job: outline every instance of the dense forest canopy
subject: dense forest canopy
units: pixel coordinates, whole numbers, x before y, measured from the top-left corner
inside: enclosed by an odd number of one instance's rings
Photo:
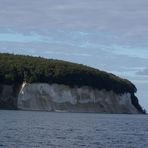
[[[136,87],[129,81],[125,79],[123,79],[110,73],[109,73],[80,64],[77,64],[60,60],[46,59],[45,58],[28,56],[0,53],[0,84],[19,84],[25,81],[30,83],[37,82],[55,83],[68,85],[72,87],[77,86],[83,86],[85,85],[90,86],[94,88],[101,89],[112,90],[117,93],[121,93],[128,92],[132,93],[136,92]]]

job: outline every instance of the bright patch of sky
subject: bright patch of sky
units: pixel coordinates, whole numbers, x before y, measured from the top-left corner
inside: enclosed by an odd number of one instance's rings
[[[78,31],[73,31],[69,32],[63,31],[61,34],[61,32],[56,33],[50,32],[50,34],[48,35],[44,35],[36,33],[25,34],[17,33],[0,33],[0,42],[39,42],[51,44],[59,44],[75,46],[77,48],[86,48],[91,50],[94,49],[100,49],[105,51],[114,53],[115,54],[126,55],[135,57],[146,58],[148,57],[148,52],[147,48],[133,47],[128,45],[124,45],[117,43],[118,44],[113,44],[109,41],[105,44],[106,43],[102,44],[101,38],[100,43],[91,39],[97,37],[99,41],[100,35],[98,36],[99,33],[90,33]],[[102,37],[104,36],[103,34]],[[97,40],[96,38],[95,40]],[[50,50],[49,52],[51,52]],[[85,54],[87,54],[86,52]]]
[[[5,42],[3,41],[12,42],[38,42],[43,41],[41,37],[37,34],[24,35],[19,33],[0,33],[0,42]]]
[[[39,34],[34,32],[29,34],[24,34],[18,33],[12,32],[14,33],[0,33],[0,42],[39,42],[51,44],[55,43],[58,44],[62,44],[74,46],[77,48],[79,47],[84,48],[91,49],[89,50],[97,49],[101,49],[105,51],[112,52],[116,54],[126,55],[136,57],[147,58],[148,52],[147,48],[133,47],[128,45],[124,45],[120,44],[117,42],[117,44],[112,44],[113,40],[113,38],[119,38],[114,35],[114,37],[111,36],[113,35],[102,34],[102,32],[94,33],[78,31],[69,31],[71,32],[64,31],[60,31],[56,32],[56,30],[53,34],[53,32],[49,32],[48,35]],[[108,42],[106,43],[102,43],[102,38],[107,38],[108,40]],[[106,40],[103,41],[106,42]],[[97,41],[98,39],[98,43]]]
[[[110,49],[112,48],[112,52],[116,53],[117,54],[126,55],[135,57],[148,58],[148,51],[146,47],[141,48],[143,47],[137,47],[133,46],[135,47],[130,46],[122,45],[124,46],[120,45],[112,45]]]

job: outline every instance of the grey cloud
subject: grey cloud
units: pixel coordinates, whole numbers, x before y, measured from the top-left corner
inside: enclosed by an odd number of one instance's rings
[[[148,28],[147,30],[148,22],[148,17],[147,15],[148,11],[147,6],[148,8],[148,1],[144,0],[138,1],[140,0],[123,0],[125,1],[117,0],[103,0],[105,1],[97,0],[90,1],[88,0],[78,0],[74,1],[70,0],[60,0],[62,1],[54,0],[55,1],[50,0],[46,0],[42,1],[38,0],[31,0],[33,1],[27,0],[23,1],[17,0],[6,0],[1,2],[0,9],[0,27],[9,27],[14,29],[17,28],[48,28],[79,28],[94,28],[98,30],[104,30],[110,32],[120,32],[121,38],[126,40],[126,38],[131,39],[135,39],[139,36],[145,36],[144,34],[148,33]]]
[[[138,0],[127,0],[123,1],[115,0],[109,0],[101,1],[95,0],[91,1],[87,0],[79,0],[74,1],[70,0],[61,0],[60,2],[57,0],[54,1],[50,0],[46,0],[42,1],[36,0],[29,1],[29,0],[22,1],[18,0],[6,0],[1,2],[0,9],[0,33],[4,30],[8,32],[12,32],[14,31],[25,34],[30,34],[33,32],[40,35],[47,37],[51,37],[55,40],[53,42],[57,41],[73,45],[86,46],[86,43],[91,43],[90,49],[97,44],[103,44],[111,46],[110,44],[124,44],[131,45],[135,47],[139,47],[148,46],[147,40],[148,28],[147,30],[148,22],[147,15],[148,11],[147,7],[148,3],[147,1],[143,0],[139,2]],[[74,39],[74,34],[69,34],[69,30],[78,31],[82,31],[90,34],[87,36],[81,36],[77,34]],[[63,31],[62,33],[59,31]]]
[[[146,69],[141,70],[136,73],[138,75],[148,75],[148,68]]]

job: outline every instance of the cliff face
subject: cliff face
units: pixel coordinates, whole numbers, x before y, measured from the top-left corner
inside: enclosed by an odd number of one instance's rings
[[[46,59],[45,58],[28,56],[8,54],[0,54],[0,108],[9,109],[39,110],[56,111],[83,112],[90,112],[113,113],[144,113],[143,108],[139,105],[138,98],[134,94],[137,90],[136,86],[133,83],[126,79],[123,79],[113,74],[90,67],[85,65],[58,60]]]
[[[140,113],[136,107],[132,104],[131,93],[117,94],[112,91],[101,90],[90,88],[92,87],[84,86],[79,88],[77,87],[70,88],[69,86],[56,84],[36,83],[28,84],[23,82],[23,86],[18,87],[18,91],[13,91],[17,89],[13,86],[5,85],[1,86],[0,99],[0,107],[3,106],[3,107],[12,108],[16,108],[24,110],[35,110],[56,111],[81,112],[88,112],[109,113]]]
[[[17,98],[19,90],[18,86],[10,85],[0,85],[0,108],[5,109],[5,108],[10,109],[17,109]]]

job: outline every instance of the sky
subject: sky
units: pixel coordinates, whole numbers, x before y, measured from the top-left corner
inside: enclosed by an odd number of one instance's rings
[[[136,94],[138,96],[140,104],[148,111],[148,40],[148,0],[71,0],[0,0],[0,53],[5,52],[17,54],[23,54],[37,56],[42,56],[48,58],[65,60],[83,64],[113,73],[123,78],[129,79],[131,81],[135,84],[138,90]]]

